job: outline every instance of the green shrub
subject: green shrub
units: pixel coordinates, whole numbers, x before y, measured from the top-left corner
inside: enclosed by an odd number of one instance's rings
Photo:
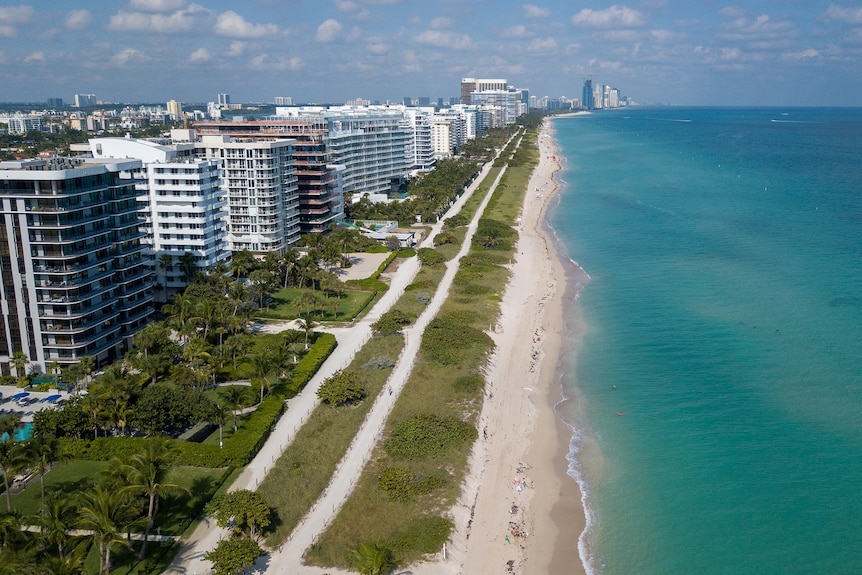
[[[411,522],[405,530],[396,535],[391,544],[392,550],[400,557],[408,561],[416,559],[426,554],[439,552],[443,545],[449,538],[453,526],[450,521],[441,517],[422,517]]]
[[[433,248],[419,248],[418,255],[421,265],[431,266],[436,265],[446,262],[445,256]]]
[[[421,305],[426,306],[430,303],[432,299],[431,295],[427,292],[420,292],[415,295],[415,301]]]
[[[373,332],[378,335],[390,335],[400,332],[403,326],[410,324],[411,320],[403,311],[396,309],[391,309],[380,316],[381,317],[371,325]]]
[[[412,257],[416,254],[416,250],[410,246],[405,248],[400,248],[396,253],[396,257],[400,258],[404,258],[404,259]]]
[[[489,351],[494,343],[488,335],[470,325],[474,315],[468,312],[452,312],[439,316],[431,321],[425,331],[421,345],[423,353],[431,360],[444,365],[450,365],[457,364],[463,358],[467,356],[470,349],[475,346],[485,346]]]
[[[381,490],[385,491],[392,501],[406,502],[416,495],[424,495],[446,484],[446,479],[441,477],[425,476],[413,473],[409,468],[391,466],[383,468],[378,477],[378,485]]]
[[[420,413],[396,423],[390,436],[384,443],[384,447],[391,456],[410,460],[432,458],[443,454],[453,447],[475,439],[477,434],[474,426],[454,416],[443,416],[427,413]]]
[[[475,374],[471,375],[463,376],[454,381],[453,386],[455,390],[459,392],[472,393],[480,390],[484,388],[485,382],[483,378],[480,375]]]
[[[364,386],[355,372],[348,370],[340,370],[324,381],[317,390],[317,395],[323,403],[333,406],[340,406],[353,404],[358,402],[366,397],[367,392]]]
[[[306,355],[301,359],[292,372],[292,381],[293,391],[297,392],[301,390],[307,383],[333,351],[338,344],[334,335],[327,333],[318,333],[316,337],[313,345]]]
[[[377,356],[373,357],[361,367],[364,370],[372,370],[385,369],[389,368],[394,367],[395,363],[396,362],[387,356]]]
[[[346,281],[345,285],[351,288],[362,290],[366,290],[378,292],[379,291],[386,291],[389,286],[384,282],[375,278],[366,278],[364,279],[351,279]]]

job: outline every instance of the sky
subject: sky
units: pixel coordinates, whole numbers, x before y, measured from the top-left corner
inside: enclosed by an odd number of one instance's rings
[[[30,0],[0,0],[0,102],[42,102],[56,96],[70,103],[75,93],[92,93],[102,100],[116,102],[215,101],[218,93],[229,93],[233,102],[272,102],[276,96],[291,96],[295,102],[341,102],[355,98],[401,102],[404,97],[458,97],[461,77],[502,78],[536,96],[579,98],[585,78],[613,86],[638,103],[682,105],[862,106],[862,4],[822,2],[818,0],[645,0],[626,2],[539,0],[532,3],[493,0],[246,0],[237,3],[212,0]]]

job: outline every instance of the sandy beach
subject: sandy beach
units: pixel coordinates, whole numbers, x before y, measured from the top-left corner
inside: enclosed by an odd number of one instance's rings
[[[560,167],[550,121],[546,120],[539,139],[541,159],[531,178],[519,223],[520,235],[512,277],[503,298],[501,316],[491,335],[498,346],[488,370],[489,385],[480,423],[480,434],[471,461],[471,470],[459,509],[455,514],[457,532],[449,560],[462,566],[454,572],[469,573],[487,572],[572,574],[585,573],[576,545],[586,523],[578,485],[567,473],[566,455],[571,431],[555,416],[554,405],[562,398],[557,372],[564,329],[563,305],[566,289],[566,271],[544,223],[547,209],[558,190],[553,177]]]

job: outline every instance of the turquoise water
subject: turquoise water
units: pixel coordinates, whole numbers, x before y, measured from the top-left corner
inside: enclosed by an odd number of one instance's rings
[[[553,121],[561,153],[566,159],[562,196],[550,219],[567,254],[592,277],[572,310],[587,326],[580,356],[564,358],[564,387],[583,402],[562,406],[559,413],[574,429],[570,472],[586,489],[590,523],[583,550],[592,572],[613,575],[862,573],[862,255],[862,109],[682,109],[628,109]]]
[[[33,423],[28,422],[23,424],[18,428],[16,430],[13,437],[13,441],[25,441],[32,437],[32,433]],[[0,442],[5,442],[9,440],[9,436],[8,432],[4,432],[0,438]]]

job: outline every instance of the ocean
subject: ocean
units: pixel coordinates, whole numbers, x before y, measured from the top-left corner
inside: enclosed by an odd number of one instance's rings
[[[862,109],[631,108],[553,120],[560,153],[565,159],[559,202],[549,217],[564,254],[592,278],[579,291],[571,289],[569,316],[585,329],[579,353],[563,356],[560,375],[566,396],[576,399],[558,406],[558,414],[573,428],[569,473],[585,490],[589,525],[580,545],[589,573],[608,575],[862,574]]]

